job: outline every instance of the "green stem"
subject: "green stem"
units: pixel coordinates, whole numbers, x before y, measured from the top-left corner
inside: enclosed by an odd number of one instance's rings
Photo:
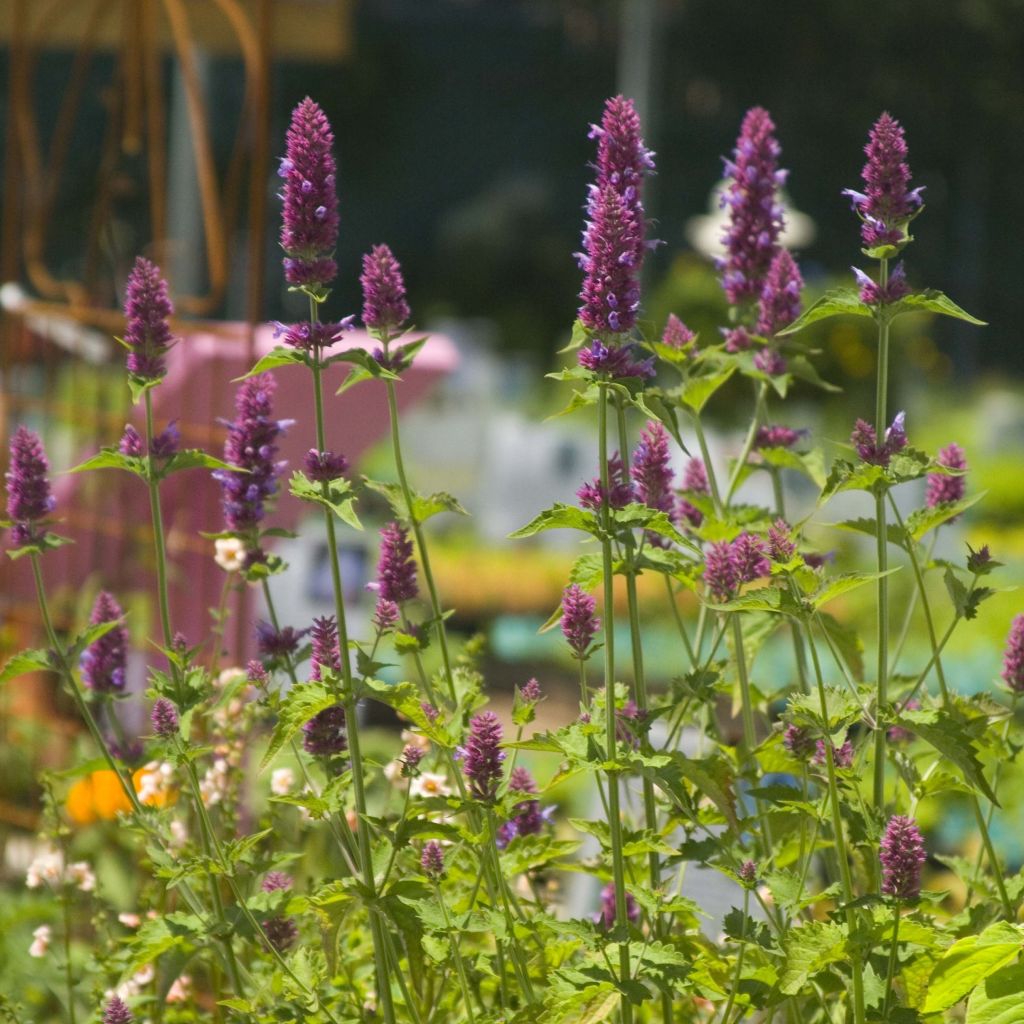
[[[723,507],[706,439],[701,421],[698,415],[694,414],[693,419],[694,427],[708,479],[712,498],[716,511],[720,516]]]
[[[610,492],[607,447],[607,389],[603,384],[599,386],[598,415],[600,477],[603,497],[601,506],[604,607],[604,669],[605,691],[606,757],[610,765],[615,761],[617,751],[616,720],[614,633],[614,588],[610,509],[607,499]],[[619,945],[619,983],[624,984],[631,977],[624,859],[618,771],[614,768],[608,768],[609,821],[617,929],[625,938]],[[633,1012],[631,1003],[625,998],[621,1004],[621,1024],[632,1024]]]
[[[754,444],[763,414],[768,386],[768,382],[762,381],[757,391],[755,401],[755,413],[753,417],[740,454],[731,473],[725,497],[725,506],[729,505],[739,484],[746,463]]]
[[[61,899],[63,914],[64,962],[68,1002],[68,1014],[69,1024],[76,1024],[75,989],[71,956],[72,934],[71,896],[66,884],[62,892]]]
[[[898,940],[900,920],[900,904],[897,899],[894,907],[893,926],[890,955],[888,963],[882,1013],[882,1018],[887,1020],[892,993],[892,988],[898,961]]]
[[[749,913],[749,900],[750,894],[749,889],[744,888],[743,903],[743,916],[739,941],[740,945],[736,960],[732,982],[729,994],[722,1016],[722,1024],[727,1024],[732,1011],[742,975],[746,945],[746,923]]]
[[[157,481],[154,478],[154,459],[150,453],[153,436],[153,420],[151,391],[147,389],[145,393],[145,421],[147,456],[147,481],[153,525],[160,619],[165,648],[170,648],[172,639],[166,566],[167,562],[163,521]],[[172,661],[172,675],[177,678],[177,670]]]

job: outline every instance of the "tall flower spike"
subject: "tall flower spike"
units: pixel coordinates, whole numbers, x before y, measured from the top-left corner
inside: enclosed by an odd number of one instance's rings
[[[733,546],[728,541],[710,543],[705,553],[704,583],[714,600],[720,602],[728,601],[741,583],[740,572]]]
[[[235,396],[236,419],[227,424],[228,434],[224,448],[224,459],[239,470],[217,470],[211,475],[221,483],[224,519],[229,530],[243,532],[253,529],[261,522],[265,514],[265,504],[277,491],[277,477],[284,463],[276,461],[277,440],[289,422],[272,419],[272,403],[276,382],[271,374],[265,373],[249,378],[240,385]]]
[[[134,1018],[128,1007],[121,998],[115,995],[107,1003],[103,1013],[102,1020],[103,1024],[132,1024]]]
[[[577,659],[586,660],[591,643],[600,626],[600,620],[595,616],[596,601],[592,596],[584,592],[578,584],[572,584],[563,591],[562,606],[561,627],[563,634]]]
[[[759,334],[769,337],[782,330],[796,320],[801,311],[801,295],[803,280],[796,262],[787,249],[779,249],[771,262],[760,297],[757,330]]]
[[[1024,614],[1018,614],[1013,621],[1007,639],[1004,657],[1004,665],[1002,677],[1011,691],[1017,694],[1024,693]]]
[[[616,921],[616,892],[614,884],[610,883],[601,890],[601,911],[595,916],[595,923],[599,924],[606,931],[614,928]],[[625,895],[627,920],[632,924],[640,919],[640,909],[631,893],[627,892]]]
[[[851,198],[853,208],[862,218],[861,236],[865,247],[869,249],[884,245],[899,245],[904,239],[906,221],[922,206],[921,194],[922,188],[909,188],[911,176],[907,162],[907,149],[903,127],[885,111],[871,129],[865,151],[867,162],[862,171],[865,191],[861,193],[848,189],[842,192]]]
[[[880,859],[883,872],[882,892],[899,900],[914,900],[920,893],[922,867],[926,859],[923,840],[914,818],[896,815],[889,820],[881,842]]]
[[[335,672],[341,672],[341,658],[337,625],[333,615],[314,619],[311,631],[311,680],[321,681],[323,668]]]
[[[926,503],[927,507],[932,508],[938,505],[960,501],[964,497],[966,486],[966,476],[952,476],[940,473],[928,474],[927,480]],[[951,443],[939,451],[936,461],[940,466],[964,472],[968,469],[964,451],[957,443]],[[955,521],[958,517],[953,517],[949,522]]]
[[[332,151],[334,137],[326,117],[317,103],[307,97],[293,111],[286,141],[286,156],[281,162],[279,174],[283,181],[283,222],[280,241],[286,255],[284,266],[286,279],[291,285],[317,287],[328,283],[336,277],[337,267],[332,255],[337,241],[339,221],[336,188],[336,166]]]
[[[140,256],[136,260],[127,282],[124,311],[126,319],[124,342],[128,348],[127,367],[131,374],[145,381],[156,381],[166,374],[165,356],[173,341],[167,321],[174,313],[167,286],[157,265]]]
[[[548,820],[547,812],[541,809],[540,802],[535,799],[525,799],[516,804],[515,812],[509,820],[502,825],[498,837],[498,844],[503,847],[515,837],[540,834]],[[509,793],[533,795],[537,792],[536,782],[526,768],[518,766],[511,771],[508,787]]]
[[[673,313],[669,313],[661,340],[663,344],[678,350],[687,350],[692,347],[696,339],[696,335]]]
[[[19,426],[11,439],[9,467],[5,475],[7,487],[7,515],[12,522],[11,539],[16,547],[41,541],[47,531],[38,524],[54,510],[56,502],[50,491],[48,476],[49,464],[39,435],[24,426]]]
[[[332,756],[344,753],[347,749],[347,739],[345,711],[341,704],[335,704],[321,711],[302,726],[304,749],[313,756]]]
[[[776,192],[785,182],[787,172],[777,168],[781,149],[774,135],[775,126],[766,110],[756,106],[745,115],[732,160],[724,160],[727,184],[720,203],[729,210],[729,223],[722,240],[727,254],[716,262],[721,274],[721,284],[731,305],[740,305],[759,299],[768,272],[778,248],[778,239],[783,227],[783,211]]]
[[[172,737],[178,733],[179,725],[179,718],[177,710],[171,701],[164,697],[159,697],[151,710],[151,722],[155,735],[165,738]]]
[[[373,247],[362,259],[363,272],[360,278],[363,297],[363,322],[366,328],[380,332],[397,333],[410,317],[410,310],[406,299],[405,286],[400,265],[387,245],[381,244]]]
[[[650,508],[671,512],[673,507],[673,495],[672,491],[673,473],[670,464],[669,440],[667,432],[660,422],[650,421],[641,432],[640,440],[633,454],[631,472],[635,487],[636,497]]]
[[[608,499],[609,508],[621,509],[634,500],[633,487],[626,475],[624,466],[620,454],[616,451],[608,461],[609,494]],[[583,507],[599,513],[603,503],[604,489],[599,476],[577,489],[577,497]]]
[[[128,640],[128,632],[122,621],[125,612],[111,593],[102,590],[96,597],[90,617],[90,626],[110,622],[120,622],[108,632],[88,646],[81,655],[80,664],[83,681],[87,687],[99,693],[119,693],[124,691],[126,680],[125,676]]]
[[[376,586],[380,598],[400,604],[416,597],[418,593],[416,574],[416,565],[413,555],[413,543],[404,527],[395,521],[385,525],[381,531],[381,543]]]
[[[506,754],[500,748],[502,730],[497,717],[493,712],[485,711],[471,719],[468,739],[462,750],[463,770],[474,796],[482,800],[493,799],[502,776],[501,766]]]
[[[435,879],[440,877],[444,871],[444,854],[441,845],[435,840],[430,840],[424,844],[421,856],[421,866],[425,874]]]

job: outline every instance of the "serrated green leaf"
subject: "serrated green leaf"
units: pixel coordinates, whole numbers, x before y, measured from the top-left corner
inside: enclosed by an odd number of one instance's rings
[[[965,1024],[1024,1024],[1024,963],[1015,963],[1003,967],[991,973],[975,987],[968,1001]]]
[[[820,490],[825,486],[827,479],[823,454],[819,448],[805,453],[779,446],[758,449],[758,455],[765,464],[779,468],[792,469],[809,477]]]
[[[922,310],[958,319],[979,326],[987,326],[986,322],[974,317],[960,307],[941,291],[930,289],[924,292],[906,296],[893,306],[891,315],[895,316],[903,312],[912,312],[918,310]]]
[[[719,372],[691,377],[686,381],[678,391],[679,396],[683,403],[695,412],[699,414],[710,399],[731,377],[736,371],[736,364],[731,364]]]
[[[123,455],[116,448],[104,447],[96,454],[66,471],[69,474],[108,468],[122,469],[145,479],[146,473],[145,459]]]
[[[50,662],[49,652],[43,649],[31,649],[19,653],[8,660],[0,672],[0,685],[11,679],[34,672],[45,670],[57,670]]]
[[[232,382],[237,383],[259,374],[282,366],[307,363],[307,355],[299,349],[288,347],[280,346],[275,348],[258,360],[254,367],[241,377],[235,378]]]
[[[908,516],[905,522],[907,532],[914,541],[920,541],[927,533],[964,512],[983,498],[987,492],[984,491],[955,502],[948,502],[916,510]]]
[[[1016,959],[1024,946],[1024,931],[1019,927],[1002,921],[987,928],[979,935],[969,935],[956,941],[936,963],[929,981],[927,997],[923,1009],[924,1013],[936,1013],[947,1009],[965,997],[983,980]]]
[[[230,470],[236,472],[245,472],[239,468],[198,449],[186,449],[175,454],[160,468],[158,474],[161,479],[180,471],[198,468]]]
[[[825,696],[825,712],[823,717],[819,694],[794,694],[789,698],[788,713],[795,723],[809,725],[826,734],[833,735],[847,728],[862,717],[863,711],[859,703],[847,690],[826,686],[824,690]]]
[[[446,511],[468,516],[469,514],[456,498],[446,492],[436,492],[426,496],[417,494],[413,494],[413,514],[418,522],[422,523],[436,515]]]
[[[860,587],[868,583],[899,571],[901,567],[897,567],[883,572],[853,572],[841,574],[827,579],[821,589],[813,596],[812,602],[816,610],[836,597]]]
[[[679,751],[664,754],[652,759],[637,759],[641,772],[686,806],[690,798],[683,782],[687,782],[695,787],[698,793],[709,798],[734,830],[739,832],[739,824],[735,808],[734,775],[729,763],[720,757],[690,758]]]
[[[343,477],[324,484],[312,481],[303,472],[295,471],[292,476],[289,486],[290,493],[301,500],[318,504],[329,509],[347,524],[357,530],[362,531],[363,527],[355,511],[354,506],[356,498],[349,481]]]
[[[872,309],[860,301],[858,290],[850,289],[834,289],[828,291],[798,317],[796,321],[778,333],[779,337],[794,334],[817,321],[840,315],[852,315],[862,317],[873,317]]]
[[[513,539],[525,538],[550,529],[575,529],[584,531],[596,537],[601,537],[601,530],[596,516],[592,512],[560,503],[541,513],[525,526],[511,533],[509,537]]]
[[[801,992],[809,979],[830,964],[847,959],[845,931],[836,923],[809,922],[788,930],[783,941],[784,958],[779,977],[779,989],[785,995],[795,995]]]
[[[278,720],[275,726],[267,749],[260,763],[258,770],[262,772],[282,748],[308,720],[320,712],[337,703],[337,698],[323,681],[310,681],[293,686],[282,700],[278,710]]]

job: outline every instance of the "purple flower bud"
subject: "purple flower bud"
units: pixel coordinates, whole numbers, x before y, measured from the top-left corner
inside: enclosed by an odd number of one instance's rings
[[[595,635],[600,627],[600,621],[595,614],[596,602],[594,598],[583,591],[578,584],[572,584],[563,591],[561,626],[563,634],[577,659],[584,660],[589,656],[589,648]]]
[[[11,537],[16,547],[40,542],[47,532],[37,524],[54,510],[56,502],[51,494],[48,477],[49,465],[41,440],[36,433],[23,426],[19,426],[10,441],[10,463],[5,475],[7,487],[7,515],[12,522]]]
[[[756,351],[753,360],[755,368],[769,376],[779,376],[785,373],[788,365],[786,360],[776,348],[766,347]]]
[[[427,702],[421,702],[420,707],[428,721],[432,723],[436,722],[440,716],[439,710],[431,704]]]
[[[119,452],[123,455],[131,457],[142,458],[145,454],[145,449],[143,440],[141,436],[138,432],[131,424],[127,424],[118,445]]]
[[[339,222],[335,187],[336,167],[332,151],[334,137],[326,117],[315,102],[306,97],[294,110],[287,136],[286,156],[279,173],[283,179],[283,223],[280,240],[287,257],[284,262],[286,280],[293,285],[314,287],[329,283],[338,271],[332,255],[337,241]]]
[[[302,726],[304,748],[310,755],[328,757],[344,753],[348,748],[345,711],[341,704],[335,704],[321,711]]]
[[[154,458],[163,459],[170,459],[180,451],[181,436],[174,420],[168,426],[151,440],[150,453]]]
[[[750,889],[756,884],[757,878],[757,868],[754,861],[747,859],[741,866],[738,872],[738,876],[741,882]]]
[[[960,501],[964,497],[966,485],[966,477],[962,475],[953,476],[939,473],[927,475],[926,507],[933,508],[938,505]],[[964,451],[957,443],[951,443],[939,451],[936,461],[940,466],[964,472],[968,469]],[[953,522],[960,517],[956,516],[948,521]]]
[[[735,550],[731,543],[723,541],[709,544],[705,554],[704,583],[713,601],[721,603],[727,601],[734,595],[740,584],[740,572]]]
[[[404,747],[401,755],[402,769],[402,776],[409,777],[417,774],[418,767],[426,752],[422,747],[415,744],[409,744]]]
[[[641,124],[632,101],[620,95],[607,100],[600,125],[591,125],[589,137],[598,141],[596,166],[598,186],[610,184],[617,188],[641,224],[644,218],[641,194],[644,176],[654,171],[654,154],[644,146],[641,134]]]
[[[269,682],[269,675],[265,667],[258,661],[254,659],[247,662],[246,672],[248,681],[260,688],[266,687]]]
[[[757,330],[759,334],[769,337],[780,331],[795,321],[801,312],[801,295],[803,280],[796,262],[788,250],[780,249],[774,257],[768,271],[760,297]]]
[[[851,198],[854,209],[862,218],[862,240],[866,248],[873,248],[884,244],[897,245],[903,241],[905,223],[921,205],[920,188],[909,189],[910,171],[906,162],[907,148],[902,126],[885,111],[879,118],[871,130],[865,150],[867,161],[862,172],[866,192],[843,191]]]
[[[404,527],[397,522],[390,522],[381,529],[381,543],[377,574],[377,588],[379,597],[399,604],[416,598],[418,591],[413,543]]]
[[[669,313],[666,324],[661,340],[667,346],[680,350],[688,350],[695,343],[696,335],[673,313]]]
[[[616,894],[614,884],[610,883],[601,890],[601,912],[595,916],[595,922],[605,930],[609,931],[615,927],[616,921]],[[625,892],[626,917],[630,923],[636,923],[640,917],[640,909],[631,893]]]
[[[1007,639],[1004,655],[1004,665],[1002,677],[1011,691],[1017,694],[1024,693],[1024,614],[1018,614],[1013,621]]]
[[[468,738],[462,750],[463,771],[469,781],[472,794],[483,801],[493,799],[502,776],[501,764],[506,755],[500,748],[502,730],[497,717],[493,712],[485,711],[471,719]]]
[[[988,545],[984,545],[977,551],[972,550],[968,544],[969,554],[967,561],[967,567],[971,572],[978,573],[988,567],[992,561],[992,557]]]
[[[883,872],[882,892],[899,900],[915,900],[920,893],[922,867],[926,859],[923,838],[913,818],[897,815],[890,818],[881,841],[880,860]]]
[[[781,517],[768,529],[768,551],[772,560],[783,564],[789,562],[796,555],[796,546],[791,539],[792,535],[790,527]]]
[[[128,347],[127,366],[129,373],[148,382],[162,378],[166,372],[165,356],[173,341],[167,320],[175,313],[168,294],[168,289],[159,267],[142,257],[138,257],[127,281],[124,311],[126,319],[124,342]]]
[[[376,629],[382,633],[395,628],[399,620],[400,614],[399,606],[393,601],[382,598],[378,598],[372,622]]]
[[[862,460],[868,463],[888,467],[892,456],[906,447],[907,441],[905,430],[905,413],[899,412],[886,432],[884,442],[879,446],[875,429],[863,420],[857,419],[851,438],[851,442]]]
[[[350,468],[347,458],[341,454],[336,454],[329,450],[321,451],[311,448],[307,453],[303,461],[304,472],[309,479],[318,482],[329,482],[339,478]]]
[[[334,615],[314,619],[311,634],[312,651],[311,656],[311,680],[321,681],[324,668],[335,673],[341,672],[341,657],[337,625]]]
[[[670,464],[669,440],[667,432],[660,422],[650,421],[641,433],[640,441],[633,453],[631,471],[637,499],[648,506],[671,514],[673,510],[673,474]]]
[[[258,526],[265,514],[265,504],[277,491],[277,477],[284,464],[275,460],[278,439],[287,423],[272,418],[272,403],[276,382],[271,374],[265,373],[247,379],[239,387],[235,396],[236,419],[227,424],[228,434],[224,448],[224,460],[239,470],[217,470],[212,475],[222,486],[222,507],[226,526],[230,531],[245,532]]]
[[[727,254],[718,261],[722,285],[730,304],[738,305],[758,299],[778,248],[778,239],[783,227],[783,211],[777,199],[777,190],[783,179],[777,167],[781,149],[774,135],[775,126],[766,110],[754,107],[745,115],[732,160],[724,161],[728,182],[721,202],[729,211],[729,224],[722,239]]]
[[[877,283],[864,272],[855,267],[851,267],[860,288],[859,297],[862,303],[873,306],[893,304],[909,294],[911,290],[906,280],[903,264],[899,262],[893,266],[885,286]]]
[[[296,923],[293,919],[284,917],[274,917],[261,922],[264,932],[271,945],[280,953],[290,949],[298,938],[298,928]]]
[[[530,678],[520,689],[520,693],[521,699],[525,702],[533,704],[537,703],[542,697],[542,693],[541,688],[536,678]]]
[[[816,750],[816,744],[814,739],[806,728],[791,724],[785,730],[783,734],[783,745],[790,755],[796,759],[802,761],[808,760]]]
[[[617,451],[608,461],[609,496],[608,504],[611,509],[621,509],[634,500],[633,488],[626,476],[621,457]],[[583,507],[595,512],[600,512],[604,503],[604,489],[599,477],[581,486],[577,491],[577,497]]]
[[[286,873],[278,871],[272,871],[267,874],[261,884],[261,890],[264,892],[269,892],[290,890],[293,884],[293,879]]]
[[[126,682],[125,676],[128,641],[128,632],[123,623],[124,611],[114,597],[106,591],[101,591],[96,597],[90,617],[90,626],[108,622],[120,623],[88,646],[81,655],[80,664],[83,681],[87,687],[99,693],[119,693],[124,691]]]
[[[406,298],[405,288],[400,265],[387,245],[373,246],[370,253],[365,254],[362,259],[363,272],[360,278],[363,296],[363,309],[362,320],[367,329],[383,333],[398,332],[411,315]]]
[[[128,1007],[119,997],[115,995],[108,1001],[104,1010],[102,1020],[103,1024],[132,1024],[134,1018]]]
[[[706,468],[702,460],[695,458],[691,458],[685,467],[682,479],[682,490],[701,495],[709,495],[710,489]]]
[[[179,718],[177,710],[172,702],[167,698],[159,697],[151,710],[151,722],[155,734],[166,739],[177,735],[179,728]]]
[[[720,330],[725,340],[725,351],[731,353],[749,350],[752,344],[752,339],[747,329],[741,326],[734,328],[721,328]]]
[[[314,351],[328,347],[340,339],[343,332],[353,328],[355,318],[354,315],[337,322],[314,322],[306,321],[290,325],[274,321],[274,337],[282,339],[284,344],[304,351]]]
[[[580,350],[578,358],[580,366],[595,373],[604,374],[613,379],[635,378],[650,379],[655,375],[653,357],[639,360],[634,358],[635,346],[631,344],[617,345],[609,345],[595,338],[589,347],[585,347]]]
[[[770,575],[771,567],[766,551],[766,546],[763,540],[755,535],[745,531],[732,542],[733,555],[740,583],[748,583],[765,576]]]
[[[848,739],[839,747],[832,747],[833,760],[836,768],[845,769],[852,767],[853,761],[853,749],[852,742]],[[820,767],[826,765],[827,761],[825,741],[819,738],[816,743],[816,751],[810,763]]]
[[[791,448],[806,434],[806,430],[799,430],[780,425],[766,425],[759,428],[756,435],[754,446],[755,450],[776,447]]]
[[[444,871],[444,854],[440,843],[435,840],[430,840],[424,844],[421,856],[421,867],[425,874],[434,879],[440,878]]]
[[[270,623],[260,621],[256,623],[255,629],[257,642],[257,648],[260,654],[267,658],[276,660],[291,657],[298,649],[300,641],[310,630],[297,630],[293,627],[286,626],[277,631]]]
[[[504,847],[516,836],[538,835],[542,832],[549,819],[547,811],[541,809],[539,801],[535,799],[525,799],[517,803],[515,813],[499,830],[498,845]],[[518,766],[511,772],[508,788],[510,793],[530,795],[536,794],[537,790],[536,782],[527,769]]]

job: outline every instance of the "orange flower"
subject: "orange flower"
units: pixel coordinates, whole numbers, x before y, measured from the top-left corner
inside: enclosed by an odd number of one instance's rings
[[[114,820],[119,813],[130,813],[131,805],[120,780],[114,771],[106,769],[93,772],[75,782],[68,791],[65,807],[70,820],[77,825],[88,825],[100,820]],[[173,804],[177,798],[177,791],[170,785],[160,765],[154,762],[136,770],[132,777],[133,787],[144,805],[160,808]]]

